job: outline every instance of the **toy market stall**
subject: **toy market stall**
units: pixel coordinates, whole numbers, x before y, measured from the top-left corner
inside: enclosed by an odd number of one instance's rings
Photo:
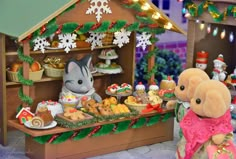
[[[157,95],[158,88],[154,86],[148,90],[140,83],[134,87],[135,55],[136,47],[148,48],[150,52],[154,52],[156,39],[154,35],[163,32],[167,29],[184,35],[186,33],[150,2],[143,0],[116,0],[112,1],[102,0],[81,0],[48,1],[44,0],[38,1],[32,1],[28,0],[15,2],[4,0],[0,6],[0,46],[1,60],[0,88],[1,144],[7,145],[7,126],[15,128],[25,133],[25,154],[31,158],[83,158],[159,142],[173,140],[173,131],[174,115],[173,110],[165,110],[164,100]],[[151,73],[154,63],[150,60],[149,67]],[[154,78],[150,73],[150,84]]]

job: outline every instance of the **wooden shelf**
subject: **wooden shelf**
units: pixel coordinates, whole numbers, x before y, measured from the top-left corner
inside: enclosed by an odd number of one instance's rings
[[[52,50],[47,49],[44,54],[60,53],[64,53],[66,52],[62,49],[50,49]],[[117,45],[105,45],[107,46],[97,47],[93,49],[95,50],[100,49],[113,48],[117,47]],[[69,52],[82,51],[91,50],[92,52],[91,48],[74,48],[76,49],[71,49],[71,51]],[[12,51],[10,52],[6,52],[6,56],[16,56],[17,54],[17,52]],[[30,54],[33,55],[42,54],[42,52],[40,51],[31,51]]]
[[[51,129],[45,130],[36,130],[27,128],[23,125],[19,124],[19,121],[17,120],[8,120],[8,125],[21,131],[30,135],[34,137],[41,136],[45,135],[54,134],[71,131],[74,130],[78,130],[86,128],[91,127],[108,124],[115,123],[127,120],[137,119],[143,117],[150,117],[158,114],[157,112],[153,112],[151,113],[141,114],[135,117],[129,118],[125,118],[117,120],[109,121],[100,122],[92,124],[85,125],[74,129],[65,128],[57,126],[57,127]],[[169,113],[174,113],[174,112],[173,108],[172,110],[166,110],[161,113],[162,114]]]
[[[34,83],[38,83],[45,82],[55,81],[62,80],[62,77],[56,78],[44,76],[43,77],[42,79],[38,81],[34,81]],[[17,82],[7,81],[6,84],[6,86],[21,85],[21,83]],[[94,72],[93,77],[95,77],[108,76],[112,74],[95,73]],[[120,72],[122,73],[118,73],[118,74],[122,74],[125,72]],[[114,75],[113,73],[112,75]]]

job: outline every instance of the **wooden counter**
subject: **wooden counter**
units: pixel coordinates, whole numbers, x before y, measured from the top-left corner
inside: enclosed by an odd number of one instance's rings
[[[112,123],[116,123],[122,121],[144,117],[150,117],[155,115],[158,113],[151,113],[147,114],[143,114],[133,118],[102,122],[92,124],[80,127],[76,129],[72,129],[59,127],[47,130],[39,130],[41,131],[26,128],[24,125],[20,125],[17,120],[9,120],[8,123],[9,125],[22,131],[30,135],[25,137],[25,151],[26,155],[32,159],[54,159],[75,158],[77,159],[90,157],[104,154],[123,150],[132,148],[166,141],[173,140],[174,119],[173,115],[165,122],[159,121],[158,123],[151,126],[144,126],[140,128],[131,128],[121,133],[116,134],[114,133],[98,137],[86,137],[78,141],[68,140],[62,143],[58,144],[54,144],[48,143],[44,144],[40,144],[34,140],[34,137],[46,135],[51,134],[56,134],[73,130],[77,130],[85,128],[90,127]],[[173,110],[163,112],[163,114],[169,112],[173,113]]]

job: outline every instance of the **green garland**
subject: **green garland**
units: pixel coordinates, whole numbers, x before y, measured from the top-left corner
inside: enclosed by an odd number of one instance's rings
[[[20,46],[17,51],[18,56],[20,60],[30,64],[31,65],[34,61],[34,59],[32,57],[24,55],[23,51],[23,47],[21,46]]]
[[[91,136],[96,137],[106,135],[112,132],[115,126],[115,124],[105,124],[107,125],[102,125],[102,127],[94,134]]]
[[[117,123],[116,128],[114,132],[116,134],[126,131],[128,129],[131,122],[131,120],[128,120],[124,121]]]
[[[149,126],[151,126],[157,124],[161,118],[161,116],[162,115],[158,114],[152,117],[150,117],[150,118],[146,125]]]
[[[148,117],[146,118],[144,117],[140,118],[130,127],[130,125],[132,121],[130,120],[123,121],[116,123],[109,124],[103,125],[96,127],[91,127],[82,129],[76,132],[75,131],[71,131],[53,135],[46,135],[38,137],[34,137],[33,140],[41,144],[49,143],[54,144],[58,144],[64,142],[69,139],[76,141],[79,140],[83,139],[83,138],[92,136],[93,137],[101,136],[109,134],[113,132],[116,134],[123,132],[130,128],[139,128],[143,127],[146,123],[146,126],[151,126],[157,124],[160,120],[160,118],[162,122],[166,122],[172,115],[174,113],[167,113],[163,115],[158,114],[152,117]],[[30,136],[27,133],[26,136]]]
[[[68,131],[70,132],[65,132],[60,135],[57,137],[56,138],[56,139],[52,141],[52,144],[58,144],[64,142],[70,138],[74,133],[74,131]]]
[[[33,81],[31,80],[25,79],[23,76],[23,68],[21,67],[17,73],[17,75],[19,82],[23,84],[23,85],[32,86],[33,85]]]
[[[184,3],[185,9],[186,7],[192,17],[197,17],[201,16],[204,12],[204,11],[208,11],[208,12],[211,16],[215,22],[221,22],[225,20],[227,16],[234,16],[232,17],[236,18],[236,5],[230,5],[221,13],[219,10],[212,1],[208,0],[205,0],[203,1],[198,5],[191,0],[185,0]]]
[[[133,128],[140,128],[144,126],[146,122],[146,118],[144,117],[140,118],[139,118],[136,123],[131,127]]]
[[[82,139],[89,135],[92,130],[95,128],[93,127],[88,127],[90,128],[86,128],[79,131],[78,134],[72,139],[75,141]]]
[[[158,64],[157,63],[153,66],[154,67],[150,69],[152,70],[148,70],[148,68],[144,68],[146,69],[144,70],[146,74],[144,75],[144,79],[148,80],[149,79],[154,75],[155,75],[158,69]],[[148,60],[149,59],[153,57],[155,58],[157,51],[158,53],[158,49],[155,45],[155,48],[147,53],[144,57],[145,58]],[[156,38],[155,40],[157,40]]]
[[[19,59],[23,61],[24,62],[28,63],[30,65],[34,62],[33,58],[29,56],[24,55],[23,51],[23,47],[19,47],[17,51]],[[23,68],[21,67],[17,73],[17,76],[20,83],[24,85],[31,86],[33,85],[33,81],[31,80],[25,79],[23,76]],[[29,105],[32,105],[33,104],[33,100],[32,98],[28,96],[23,93],[23,89],[22,86],[19,90],[18,95],[21,101]]]
[[[23,93],[23,88],[21,87],[18,92],[18,95],[22,102],[29,104],[27,105],[32,105],[33,103],[33,99],[32,98],[28,96]]]

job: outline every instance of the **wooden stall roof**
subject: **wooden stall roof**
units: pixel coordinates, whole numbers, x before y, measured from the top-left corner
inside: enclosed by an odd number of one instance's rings
[[[57,16],[72,5],[79,1],[77,0],[25,0],[21,1],[17,0],[1,0],[0,11],[0,33],[1,33],[15,37],[20,41],[24,39],[29,35]],[[153,4],[148,0],[142,0],[142,3],[148,3],[155,10],[160,13],[160,14],[167,22],[171,22],[173,26],[171,30],[182,34],[186,35],[186,32],[177,25],[160,10]],[[158,22],[158,18],[156,21]]]

